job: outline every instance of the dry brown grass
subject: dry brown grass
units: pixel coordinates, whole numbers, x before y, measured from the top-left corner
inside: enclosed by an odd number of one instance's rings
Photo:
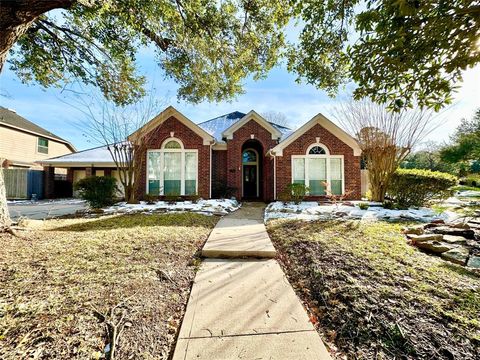
[[[21,238],[0,233],[0,359],[22,359],[31,357],[41,359],[92,359],[105,357],[104,349],[108,341],[105,325],[95,316],[95,310],[104,313],[121,302],[119,311],[126,315],[123,322],[126,326],[119,340],[116,358],[163,359],[168,357],[190,291],[190,287],[195,271],[194,255],[205,240],[218,218],[186,213],[180,214],[146,215],[142,214],[89,219],[49,220],[41,230],[21,232]]]
[[[480,276],[436,257],[421,252],[409,245],[401,232],[402,224],[383,222],[370,223],[331,221],[301,222],[279,220],[268,223],[268,231],[279,253],[279,258],[292,284],[305,302],[318,329],[337,352],[338,358],[369,359],[477,359],[480,352]]]

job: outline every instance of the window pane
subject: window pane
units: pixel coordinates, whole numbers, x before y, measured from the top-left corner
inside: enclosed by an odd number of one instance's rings
[[[242,159],[243,163],[254,162],[258,161],[257,160],[257,157],[255,152],[251,150],[246,150],[248,151],[244,151],[242,157],[243,155]]]
[[[313,159],[308,159],[309,163],[309,184],[308,184],[310,191],[309,190],[310,195],[325,195],[326,169],[326,159],[322,158],[311,158]]]
[[[303,158],[294,158],[293,160],[292,177],[293,183],[296,183],[305,184],[305,159]]]
[[[326,152],[324,148],[320,146],[315,146],[310,149],[309,154],[319,155],[322,154],[326,154]]]
[[[343,172],[342,165],[342,160],[339,158],[333,158],[331,159],[330,160],[330,166],[331,188],[331,192],[336,195],[341,195],[342,193],[342,176]]]
[[[161,169],[160,164],[160,153],[156,152],[149,152],[148,155],[148,181],[149,185],[148,190],[149,194],[156,195],[160,195],[160,173]]]
[[[173,141],[169,141],[164,147],[166,149],[181,149],[181,145],[176,141],[172,140]]]
[[[38,141],[37,152],[41,153],[48,154],[48,139],[42,138],[38,138]]]
[[[185,155],[185,195],[192,195],[196,194],[196,190],[197,168],[197,154],[193,152],[186,152]]]
[[[164,195],[181,195],[181,158],[182,154],[179,152],[165,152],[164,155],[164,166],[163,170],[164,182]]]

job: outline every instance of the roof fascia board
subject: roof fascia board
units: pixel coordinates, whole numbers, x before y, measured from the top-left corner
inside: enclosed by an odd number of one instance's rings
[[[65,140],[57,138],[26,129],[9,124],[2,122],[0,122],[0,126],[4,126],[10,128],[26,133],[41,137],[46,138],[53,141],[64,144],[69,147],[73,152],[77,151],[75,147],[69,142]]]
[[[200,136],[203,140],[203,145],[210,145],[214,140],[213,136],[212,136],[199,126],[193,122],[177,110],[172,106],[169,106],[159,114],[135,132],[128,136],[128,140],[134,141],[135,137],[139,135],[142,130],[145,134],[151,131],[155,128],[159,126],[165,121],[171,117],[175,117],[179,121]]]
[[[228,139],[233,139],[233,134],[250,120],[253,120],[270,132],[273,140],[280,139],[282,134],[279,130],[274,127],[265,119],[253,110],[248,113],[241,119],[237,122],[231,125],[230,127],[223,131],[222,136]]]
[[[283,156],[283,149],[285,148],[296,140],[302,135],[313,127],[314,125],[319,124],[343,142],[353,149],[354,156],[360,156],[362,152],[356,140],[351,136],[327,118],[323,114],[319,113],[309,121],[302,126],[281,142],[272,149],[272,153],[276,156]]]

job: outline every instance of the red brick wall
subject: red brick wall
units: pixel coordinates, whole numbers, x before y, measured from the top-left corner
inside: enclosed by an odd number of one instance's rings
[[[339,139],[327,130],[318,124],[314,126],[283,150],[283,156],[276,157],[276,167],[277,177],[276,190],[277,196],[291,181],[291,155],[305,155],[309,146],[316,142],[316,137],[319,137],[321,143],[328,147],[331,155],[344,155],[344,164],[345,192],[352,192],[349,199],[361,199],[361,193],[360,156],[354,156],[353,149]]]
[[[233,133],[233,139],[227,141],[227,182],[229,187],[237,188],[235,198],[241,199],[242,193],[242,147],[245,142],[251,139],[251,134],[255,135],[254,139],[259,141],[263,148],[262,161],[261,161],[263,169],[261,170],[262,178],[261,191],[262,200],[267,201],[273,200],[273,159],[265,154],[279,142],[272,139],[271,133],[253,119]]]
[[[212,198],[218,198],[222,194],[215,193],[215,188],[219,186],[216,184],[222,184],[226,185],[227,179],[227,150],[213,150],[212,155]]]
[[[159,126],[146,135],[140,151],[136,151],[135,158],[135,193],[137,198],[141,199],[146,192],[146,179],[147,175],[146,158],[146,149],[160,149],[163,142],[170,137],[170,133],[174,131],[174,137],[180,139],[183,143],[185,149],[198,149],[198,195],[204,198],[209,198],[210,186],[210,145],[203,145],[203,139],[197,134],[174,117],[170,117]]]

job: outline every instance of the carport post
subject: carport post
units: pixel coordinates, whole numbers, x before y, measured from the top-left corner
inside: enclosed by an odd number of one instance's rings
[[[55,192],[54,186],[55,174],[55,168],[50,166],[45,166],[44,169],[44,196],[47,200],[48,199],[54,198]]]

